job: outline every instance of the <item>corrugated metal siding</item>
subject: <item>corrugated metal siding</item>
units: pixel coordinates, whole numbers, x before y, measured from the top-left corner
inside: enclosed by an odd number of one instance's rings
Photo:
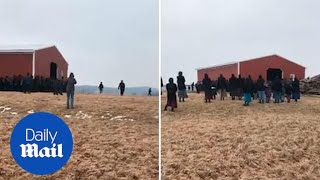
[[[49,48],[43,49],[36,51],[35,56],[36,61],[35,70],[35,74],[39,76],[50,77],[50,66],[51,62],[56,63],[58,67],[58,75],[60,79],[62,75],[65,78],[67,78],[68,74],[68,65],[61,53],[60,53],[56,47],[51,47]]]
[[[31,53],[0,53],[0,76],[2,77],[6,76],[21,75],[26,76],[28,72],[29,73],[31,74],[32,72],[32,62],[33,54]]]
[[[257,79],[260,74],[262,75],[265,80],[267,77],[267,69],[272,68],[274,68],[281,69],[283,73],[283,78],[289,79],[290,78],[290,74],[294,74],[300,79],[304,79],[305,77],[305,68],[289,61],[279,56],[274,55],[276,56],[270,56],[262,58],[251,60],[240,62],[240,74],[244,77],[251,75],[253,79]]]
[[[207,73],[209,77],[213,80],[217,80],[221,73],[227,80],[233,74],[235,74],[237,77],[238,71],[238,65],[236,62],[235,64],[231,64],[229,65],[212,68],[203,69],[199,69],[197,73],[198,75],[198,81],[202,81],[204,77],[204,74]]]

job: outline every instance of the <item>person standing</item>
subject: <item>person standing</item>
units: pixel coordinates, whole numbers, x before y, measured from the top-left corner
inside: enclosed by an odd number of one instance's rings
[[[24,80],[23,87],[24,85],[24,93],[26,93],[30,94],[32,87],[32,81],[33,81],[32,77],[28,72],[27,75],[25,79]]]
[[[230,94],[230,95],[232,98],[232,100],[235,100],[235,96],[237,95],[237,89],[236,85],[237,83],[237,79],[233,73],[231,77],[229,80]]]
[[[210,104],[212,97],[212,92],[211,94],[212,90],[212,82],[208,75],[209,74],[205,74],[204,78],[202,82],[204,88],[205,96],[205,103],[209,102]]]
[[[184,102],[187,95],[185,81],[185,79],[181,71],[178,73],[177,80],[178,88],[178,92],[179,102]]]
[[[195,83],[193,82],[191,85],[191,90],[193,93],[194,89]]]
[[[120,83],[119,82],[118,91],[120,88],[120,95],[123,96],[125,89],[125,84],[122,79]]]
[[[274,96],[275,102],[273,103],[280,103],[281,99],[282,89],[282,84],[281,79],[277,76],[273,82],[272,85],[272,89]]]
[[[100,82],[99,86],[98,86],[100,94],[104,93],[103,92],[104,87],[102,82]]]
[[[195,84],[196,91],[199,95],[200,92],[200,87],[201,85],[199,81]]]
[[[293,89],[291,83],[288,81],[284,80],[284,86],[285,92],[285,96],[287,100],[287,103],[290,103],[291,101],[292,93]]]
[[[237,81],[237,86],[238,92],[237,90],[238,99],[241,100],[243,96],[243,92],[244,80],[239,73]]]
[[[299,101],[297,100],[300,99],[300,82],[297,77],[295,77],[293,83],[292,81],[292,85],[293,93],[292,91],[293,98],[295,101],[295,102]]]
[[[220,99],[221,101],[224,100],[225,96],[226,98],[226,89],[227,85],[226,80],[222,74],[220,74],[220,78],[219,76],[217,83],[217,88],[220,92]]]
[[[266,99],[265,86],[265,81],[260,74],[259,77],[256,83],[256,86],[258,95],[259,103],[261,104],[265,103]]]
[[[252,96],[253,88],[253,84],[254,86],[252,79],[248,78],[246,78],[244,82],[243,88],[244,98],[244,106],[248,106],[250,104]]]
[[[177,108],[177,99],[176,95],[177,89],[177,85],[173,82],[173,78],[171,78],[170,77],[168,85],[167,83],[166,85],[167,93],[167,104],[165,106],[164,111],[167,111],[167,107],[171,106],[171,111],[174,112],[174,108]]]
[[[74,109],[74,98],[75,84],[77,84],[77,82],[75,78],[74,79],[74,74],[72,73],[70,73],[69,78],[67,80],[67,85],[66,89],[67,93],[67,108],[68,110],[70,106],[68,105],[71,105],[71,108]]]

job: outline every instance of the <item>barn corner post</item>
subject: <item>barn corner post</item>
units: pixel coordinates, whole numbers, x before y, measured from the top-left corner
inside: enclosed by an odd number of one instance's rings
[[[33,51],[32,64],[32,77],[35,78],[35,55],[36,51]]]
[[[240,74],[240,60],[238,63],[237,72],[238,77]]]

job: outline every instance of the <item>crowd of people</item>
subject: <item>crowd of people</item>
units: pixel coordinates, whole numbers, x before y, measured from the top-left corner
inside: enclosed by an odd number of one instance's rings
[[[296,103],[300,98],[300,82],[297,77],[292,78],[288,79],[282,79],[276,76],[272,81],[268,81],[264,79],[261,75],[255,80],[252,79],[250,75],[244,78],[239,74],[237,78],[234,74],[227,80],[221,73],[217,80],[211,80],[207,73],[205,74],[203,80],[195,84],[191,83],[188,87],[188,91],[193,91],[195,87],[198,94],[200,91],[204,91],[204,102],[209,103],[213,100],[215,100],[218,93],[221,101],[225,100],[227,96],[228,91],[232,100],[236,100],[236,99],[244,101],[244,106],[248,106],[252,101],[252,100],[257,99],[259,103],[270,103],[272,98],[274,99],[274,103],[279,103],[287,101],[289,104],[293,98]],[[173,78],[170,78],[168,84],[166,84],[167,94],[167,103],[164,110],[171,106],[173,112],[177,106],[177,99],[176,94],[178,91],[179,102],[184,102],[187,97],[186,85],[185,84],[185,79],[181,72],[179,72],[177,78],[177,86],[174,82]],[[163,87],[162,78],[161,80],[161,87]]]
[[[62,96],[62,92],[65,92],[66,85],[66,81],[64,81],[63,76],[61,80],[46,78],[45,78],[41,76],[36,76],[34,77],[28,73],[27,74],[26,76],[19,75],[0,77],[0,91],[17,91],[26,93],[35,92],[54,92],[54,94],[61,94]]]
[[[32,92],[53,92],[54,95],[62,95],[65,91],[67,95],[67,109],[74,108],[74,103],[75,85],[77,82],[75,78],[73,73],[70,73],[69,77],[66,79],[63,78],[59,79],[45,78],[41,76],[37,76],[33,77],[29,72],[26,76],[19,75],[0,77],[0,91],[12,91],[23,92],[29,94]],[[118,87],[120,91],[120,95],[123,96],[125,91],[125,84],[122,79]],[[98,87],[100,93],[104,93],[102,92],[104,87],[101,81]],[[151,96],[151,87],[148,92]]]

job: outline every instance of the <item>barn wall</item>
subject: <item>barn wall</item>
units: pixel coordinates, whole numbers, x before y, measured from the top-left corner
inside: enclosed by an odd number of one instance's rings
[[[26,76],[28,72],[29,73],[32,74],[32,64],[33,54],[31,53],[0,53],[0,77],[17,75],[21,75]]]
[[[35,75],[47,77],[50,77],[50,66],[51,62],[56,63],[58,68],[58,76],[60,79],[63,75],[65,79],[68,75],[68,65],[61,53],[58,50],[55,46],[53,47],[51,47],[43,49],[36,51],[35,56]]]
[[[218,67],[212,68],[202,69],[198,70],[197,75],[198,73],[198,81],[202,81],[204,77],[204,74],[207,73],[210,78],[210,79],[214,80],[218,79],[221,73],[227,79],[229,79],[233,73],[234,74],[237,76],[238,72],[238,63],[232,64]]]
[[[267,69],[272,68],[277,68],[282,70],[283,74],[283,78],[289,79],[290,78],[290,74],[294,74],[300,79],[304,79],[305,77],[305,68],[278,56],[270,56],[266,57],[256,59],[240,62],[240,74],[244,77],[248,77],[246,76],[251,75],[254,80],[256,80],[260,74],[262,75],[265,80],[267,77]]]

